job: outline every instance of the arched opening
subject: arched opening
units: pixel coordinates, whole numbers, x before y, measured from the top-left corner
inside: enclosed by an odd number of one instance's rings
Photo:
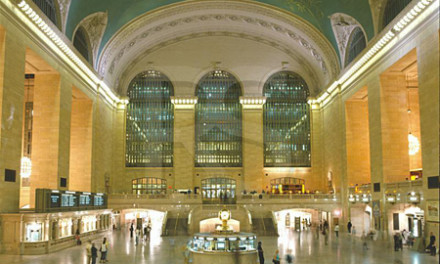
[[[272,194],[294,194],[303,193],[305,192],[304,188],[305,182],[305,180],[291,177],[282,177],[284,178],[279,178],[271,180],[270,183],[270,189]]]
[[[303,78],[293,72],[283,71],[272,75],[264,85],[263,95],[267,98],[264,107],[263,119],[264,143],[264,167],[311,167],[310,118],[310,109],[307,100],[309,93],[308,87]]]
[[[93,57],[91,51],[91,46],[87,36],[87,33],[83,27],[79,27],[75,33],[74,39],[73,40],[73,44],[74,46],[83,57],[86,61],[88,61],[92,66],[93,64]]]
[[[170,97],[174,95],[174,89],[170,80],[163,74],[157,71],[150,70],[139,74],[130,83],[128,90],[129,103],[127,107],[126,122],[126,167],[173,167],[173,145],[174,109]]]
[[[363,32],[360,27],[357,27],[352,31],[346,55],[345,67],[349,64],[365,49],[366,45],[366,41],[365,36]]]
[[[385,7],[383,14],[382,21],[382,29],[386,27],[395,17],[399,15],[399,13],[412,1],[410,0],[388,0]]]
[[[57,9],[54,0],[32,0],[40,9],[56,26],[58,26],[57,21]]]
[[[219,229],[217,228],[222,226],[222,222],[218,217],[216,218],[211,218],[200,221],[200,233],[203,233],[214,232]],[[232,219],[228,220],[228,225],[233,231],[234,232],[240,232],[240,221]]]
[[[167,186],[167,181],[164,179],[150,177],[146,177],[144,178],[140,178],[132,180],[132,193],[135,194],[166,194]]]
[[[201,181],[202,185],[202,197],[203,203],[219,204],[220,203],[235,203],[236,199],[236,182],[234,179],[224,178],[209,178]]]
[[[220,70],[214,70],[202,77],[197,86],[196,94],[198,101],[196,108],[195,118],[196,122],[195,131],[195,167],[242,167],[242,107],[239,101],[241,94],[241,86],[235,77],[230,73]]]

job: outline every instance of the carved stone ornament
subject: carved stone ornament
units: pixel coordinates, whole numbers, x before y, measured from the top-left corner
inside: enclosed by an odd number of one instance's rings
[[[97,66],[98,73],[110,84],[114,84],[126,70],[129,65],[148,49],[149,53],[155,49],[166,46],[189,37],[199,37],[203,35],[223,35],[230,34],[234,36],[255,40],[282,50],[305,63],[305,68],[322,78],[318,81],[318,86],[324,86],[336,77],[339,72],[339,65],[337,55],[330,43],[323,34],[302,19],[290,13],[283,12],[255,3],[235,1],[226,2],[208,1],[191,1],[180,3],[165,9],[161,9],[138,17],[127,24],[115,34],[102,50]]]
[[[339,50],[341,65],[344,67],[346,53],[348,44],[351,34],[356,27],[360,27],[362,30],[362,26],[352,17],[348,15],[341,13],[334,13],[330,18],[332,27],[337,43]]]
[[[81,26],[84,28],[88,35],[89,41],[90,41],[91,49],[93,56],[93,61],[95,65],[97,60],[99,48],[104,33],[108,22],[108,12],[98,12],[90,15],[85,18],[78,24],[77,28]]]
[[[58,0],[58,6],[59,6],[62,32],[65,33],[67,19],[71,2],[71,0]]]

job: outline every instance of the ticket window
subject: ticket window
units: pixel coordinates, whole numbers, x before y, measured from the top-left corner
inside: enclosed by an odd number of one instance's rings
[[[67,218],[69,219],[60,219],[59,222],[59,237],[61,238],[71,236],[73,235],[72,230],[73,223],[71,218]]]
[[[26,231],[26,241],[24,242],[37,242],[42,241],[42,223],[30,223],[25,225],[27,226],[25,227]]]

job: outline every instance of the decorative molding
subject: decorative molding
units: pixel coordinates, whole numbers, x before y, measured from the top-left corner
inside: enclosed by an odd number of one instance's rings
[[[263,105],[264,105],[266,101],[266,97],[264,96],[254,96],[250,97],[246,96],[247,97],[242,96],[241,95],[240,100],[241,105],[242,103],[243,109],[263,109]]]
[[[330,18],[332,27],[337,43],[339,50],[340,57],[342,68],[346,67],[345,66],[345,61],[347,48],[349,44],[351,34],[356,27],[359,27],[364,33],[365,38],[366,36],[365,32],[361,25],[357,20],[350,16],[342,13],[334,13]]]
[[[292,52],[302,55],[315,67],[315,72],[324,73],[325,82],[321,81],[319,85],[324,86],[339,74],[339,65],[336,53],[329,41],[315,28],[306,21],[296,15],[256,3],[245,2],[224,2],[220,5],[218,1],[191,1],[176,4],[147,13],[131,21],[118,31],[106,44],[101,53],[97,67],[99,74],[105,77],[108,82],[114,84],[125,69],[120,68],[125,67],[131,59],[137,57],[139,53],[143,51],[142,47],[153,47],[157,45],[165,45],[163,39],[172,35],[176,35],[184,29],[192,28],[194,34],[210,32],[213,34],[221,28],[224,32],[223,26],[227,27],[232,34],[241,33],[246,33],[262,40],[276,40],[283,43]],[[280,46],[275,41],[271,44]],[[213,29],[215,25],[217,30]]]
[[[194,96],[171,96],[171,103],[174,105],[175,109],[194,109],[194,108],[198,101],[198,97]]]
[[[84,28],[87,33],[90,42],[91,50],[93,57],[93,63],[97,66],[97,61],[99,49],[108,21],[108,12],[98,12],[90,15],[85,18],[80,22],[75,30],[73,35],[75,35],[77,29],[81,26]]]
[[[71,1],[72,0],[58,0],[59,12],[60,12],[61,26],[62,32],[65,33],[67,19],[69,12]]]

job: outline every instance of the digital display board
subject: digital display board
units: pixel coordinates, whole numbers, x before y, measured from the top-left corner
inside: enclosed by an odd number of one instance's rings
[[[94,206],[104,206],[104,197],[100,195],[95,195],[94,198]]]
[[[59,207],[61,206],[61,202],[60,195],[59,193],[52,193],[50,196],[50,206],[54,208],[55,207]]]
[[[81,194],[79,197],[79,205],[82,206],[88,206],[92,205],[91,202],[92,202],[91,200],[91,196],[89,195]]]
[[[107,196],[102,193],[78,192],[60,190],[40,189],[36,189],[36,212],[55,212],[68,211],[83,210],[106,209],[107,207]]]

